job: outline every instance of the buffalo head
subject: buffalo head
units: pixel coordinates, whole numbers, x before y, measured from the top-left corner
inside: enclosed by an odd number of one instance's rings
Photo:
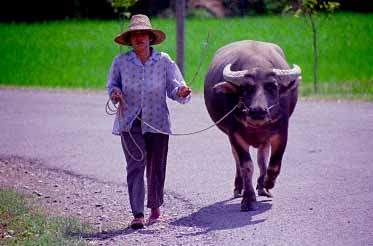
[[[290,69],[282,69],[255,67],[247,70],[231,71],[232,64],[227,64],[224,68],[223,72],[224,82],[218,83],[213,87],[216,93],[230,94],[239,98],[239,106],[240,110],[236,113],[235,117],[244,125],[254,127],[259,126],[276,121],[278,118],[278,107],[282,96],[287,94],[288,91],[297,88],[299,82],[301,78],[301,70],[299,66],[295,65]]]

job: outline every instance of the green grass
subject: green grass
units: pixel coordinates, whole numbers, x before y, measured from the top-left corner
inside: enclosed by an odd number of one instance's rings
[[[83,239],[76,237],[68,237],[69,233],[74,233],[74,235],[89,231],[88,226],[83,225],[72,219],[60,218],[47,218],[34,208],[29,206],[30,201],[12,190],[0,189],[0,245],[17,246],[35,246],[74,245],[85,245],[85,241]]]
[[[113,58],[119,51],[119,46],[113,42],[113,37],[120,32],[119,24],[115,21],[72,20],[32,24],[0,24],[0,85],[38,86],[104,89],[107,74]],[[305,96],[312,94],[312,71],[313,67],[312,34],[310,26],[304,18],[297,18],[289,16],[262,16],[258,17],[231,18],[227,19],[211,19],[191,18],[186,21],[186,48],[185,55],[186,81],[191,80],[200,62],[208,31],[210,35],[206,56],[200,72],[193,84],[194,90],[202,90],[203,86],[204,75],[215,51],[220,47],[230,42],[245,39],[252,39],[277,43],[282,47],[290,64],[295,63],[301,66],[303,73],[303,83],[301,87],[301,94]],[[319,31],[319,79],[320,94],[333,95],[343,95],[350,94],[354,97],[372,98],[373,72],[373,14],[338,13],[323,21]],[[167,35],[166,41],[155,48],[167,52],[175,59],[175,19],[153,19],[152,23],[154,27],[164,30]],[[129,23],[125,22],[125,29]]]

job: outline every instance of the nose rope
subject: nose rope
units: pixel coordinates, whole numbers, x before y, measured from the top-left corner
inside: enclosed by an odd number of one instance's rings
[[[243,106],[245,108],[241,110],[244,112],[249,112],[250,110],[249,106],[248,108],[247,106],[244,102],[242,98],[243,97],[240,97],[239,102],[237,105],[239,108],[239,106]],[[271,112],[270,110],[275,107],[279,105],[278,101],[276,104],[274,104],[267,108],[265,110],[269,116],[269,120],[271,121],[273,120],[272,117]]]
[[[274,120],[272,118],[271,111],[270,110],[274,107],[278,105],[279,105],[279,103],[275,103],[277,104],[274,104],[267,108],[266,111],[268,113],[270,121]]]
[[[249,112],[250,110],[246,105],[243,100],[242,97],[240,97],[238,105],[241,106],[243,106],[245,108],[241,111],[245,112]]]

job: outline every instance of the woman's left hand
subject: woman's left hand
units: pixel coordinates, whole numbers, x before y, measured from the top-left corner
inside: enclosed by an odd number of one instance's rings
[[[191,92],[192,91],[190,87],[186,86],[183,86],[179,87],[179,88],[176,94],[179,97],[184,97],[184,98],[188,96]]]

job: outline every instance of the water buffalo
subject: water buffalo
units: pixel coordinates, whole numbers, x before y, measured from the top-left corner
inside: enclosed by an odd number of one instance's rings
[[[236,165],[236,174],[234,184],[234,196],[239,197],[242,193],[241,211],[256,210],[256,195],[252,184],[253,164],[249,151],[250,146],[258,149],[257,160],[260,171],[256,188],[260,196],[273,197],[269,190],[273,188],[280,172],[282,159],[287,143],[289,118],[293,112],[297,102],[298,92],[298,85],[301,78],[301,69],[296,65],[290,68],[280,47],[276,44],[249,40],[245,40],[231,43],[219,49],[215,54],[205,76],[204,93],[205,103],[209,114],[213,121],[218,123],[218,128],[228,135]],[[218,121],[228,114],[221,122]]]

